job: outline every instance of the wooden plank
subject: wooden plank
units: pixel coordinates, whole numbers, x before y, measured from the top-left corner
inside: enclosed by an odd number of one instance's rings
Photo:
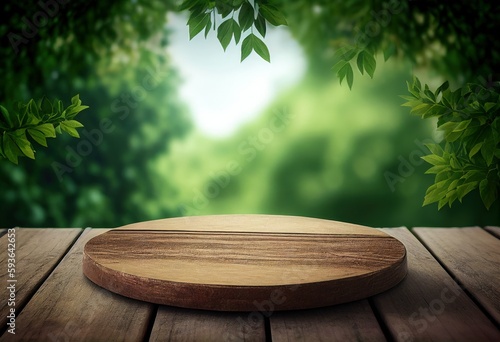
[[[27,304],[16,320],[16,334],[12,335],[6,332],[1,336],[0,341],[34,340],[43,341],[141,341],[145,338],[149,321],[153,313],[153,305],[132,300],[112,293],[97,286],[91,282],[83,275],[82,266],[83,247],[89,239],[105,231],[100,229],[86,229],[74,245]]]
[[[450,340],[475,341],[500,341],[500,332],[495,326],[439,264],[425,247],[405,228],[382,229],[403,242],[406,246],[408,254],[408,273],[406,278],[397,286],[372,298],[376,309],[394,339],[398,341],[427,340],[443,341]]]
[[[248,313],[220,312],[197,310],[160,306],[153,327],[149,341],[204,341],[208,342],[212,341],[216,342],[221,341],[265,341],[265,329],[263,316],[257,313]]]
[[[0,244],[3,249],[0,253],[0,278],[2,282],[0,294],[0,327],[5,327],[10,308],[14,308],[18,314],[36,290],[47,277],[81,232],[81,229],[39,229],[17,228],[9,233],[0,238]],[[8,250],[8,238],[15,242],[15,249],[13,251],[15,255],[15,277],[10,279],[17,281],[7,284],[6,280],[10,278],[7,272]],[[15,306],[8,306],[8,299],[11,291],[6,288],[14,283],[15,289]]]
[[[272,341],[276,342],[295,341],[386,341],[384,335],[367,300],[363,300],[355,302],[349,303],[326,308],[309,310],[284,312],[277,312],[270,317],[270,322]]]
[[[500,325],[500,240],[494,237],[480,228],[476,227],[470,228],[414,228],[415,233],[432,252],[437,258],[453,275],[477,300]]]
[[[288,310],[321,307],[366,298],[396,285],[406,274],[406,254],[403,244],[386,234],[375,229],[331,221],[300,217],[261,215],[219,215],[182,219],[165,219],[163,231],[156,220],[155,230],[151,230],[151,221],[133,225],[135,229],[116,229],[91,240],[86,244],[84,252],[84,273],[95,283],[125,296],[154,303],[188,308],[223,311],[255,311],[254,302],[261,302],[288,291],[287,300],[282,302],[274,302],[275,310]],[[290,292],[290,287],[301,286],[301,292]],[[118,282],[122,286],[120,290],[114,289]],[[311,226],[316,232],[309,232]]]
[[[490,233],[498,238],[500,238],[500,227],[492,226],[486,226],[484,229],[488,231]]]

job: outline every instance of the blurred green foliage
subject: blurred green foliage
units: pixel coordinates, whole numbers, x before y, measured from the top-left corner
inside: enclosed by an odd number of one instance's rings
[[[296,33],[301,24],[314,25],[314,29],[303,36],[302,32],[297,35],[311,45],[316,40],[310,39],[325,27],[327,32],[319,37],[321,52],[334,53],[326,58],[334,62],[333,70],[341,83],[345,78],[350,90],[353,85],[356,66],[362,76],[365,72],[373,79],[376,67],[376,55],[383,52],[385,61],[396,53],[409,58],[417,66],[426,65],[429,59],[433,68],[452,78],[453,83],[466,81],[483,74],[490,77],[498,70],[500,57],[498,44],[471,49],[472,45],[478,41],[485,43],[490,39],[494,40],[498,19],[500,6],[485,2],[444,4],[433,1],[424,2],[388,1],[328,1],[311,3],[304,1],[258,1],[232,0],[221,0],[209,2],[204,0],[185,0],[181,8],[190,10],[190,37],[196,36],[205,27],[205,37],[211,28],[213,14],[215,30],[215,12],[220,13],[223,19],[233,13],[232,17],[220,23],[217,29],[220,42],[225,49],[233,37],[237,45],[243,33],[258,22],[258,18],[275,25],[287,25],[283,11],[292,16],[292,28]],[[407,104],[424,117],[439,116],[438,128],[452,127],[453,141],[446,135],[446,153],[450,155],[452,162],[438,164],[428,161],[442,159],[442,154],[432,152],[425,160],[435,166],[448,166],[436,178],[436,183],[429,187],[424,205],[439,201],[438,209],[448,203],[450,207],[457,198],[461,201],[466,194],[478,187],[485,206],[489,208],[499,195],[500,187],[499,159],[493,156],[500,153],[499,114],[499,110],[494,104],[500,95],[498,81],[493,85],[476,85],[491,96],[476,96],[474,101],[459,101],[475,91],[469,85],[452,93],[438,88],[436,94],[431,93],[427,85],[425,90],[415,87],[408,87],[413,96]],[[269,51],[263,42],[253,34],[253,29],[241,45],[242,60],[246,58],[253,49],[265,60],[270,61]],[[487,153],[486,168],[470,156],[462,160],[460,166],[457,157],[461,157],[464,149],[480,148],[483,154]],[[474,122],[468,131],[461,127],[472,121],[471,114],[486,106],[489,112],[483,122]],[[441,103],[435,98],[442,94],[445,102],[450,94],[457,94],[455,101]],[[476,134],[468,139],[472,127],[476,127]],[[331,49],[326,48],[329,33]],[[238,22],[234,18],[235,11],[239,11]],[[473,13],[473,16],[461,17],[466,13]],[[323,26],[316,27],[315,19]],[[435,144],[435,152],[442,148]],[[458,126],[461,131],[453,131]],[[260,34],[265,37],[265,30]]]
[[[405,80],[412,76],[409,64],[385,63],[379,57],[381,77],[370,79],[360,79],[354,91],[338,86],[338,80],[332,78],[328,83],[318,83],[316,79],[305,80],[277,98],[258,120],[246,126],[228,140],[215,140],[196,134],[173,144],[171,153],[160,161],[159,167],[168,170],[169,180],[178,185],[175,189],[168,189],[165,194],[172,202],[172,211],[177,211],[177,216],[225,213],[260,213],[310,216],[358,223],[373,226],[446,226],[483,225],[498,222],[498,208],[486,210],[477,193],[463,199],[463,204],[438,211],[432,206],[422,207],[422,200],[433,179],[424,173],[427,167],[421,157],[429,153],[425,144],[435,142],[439,137],[434,128],[436,121],[424,121],[408,115],[407,110],[393,96],[406,90]]]
[[[0,183],[1,191],[0,226],[115,226],[152,217],[165,217],[172,214],[163,204],[157,184],[164,177],[153,166],[155,159],[168,152],[171,140],[184,134],[191,125],[186,107],[178,101],[177,90],[178,78],[164,51],[167,41],[165,29],[166,13],[176,5],[168,1],[95,1],[76,1],[66,2],[46,1],[22,3],[11,0],[3,4],[3,20],[0,24],[2,73],[0,103],[11,109],[17,100],[26,101],[31,98],[69,98],[78,93],[83,102],[90,107],[80,119],[85,128],[79,130],[81,139],[73,139],[64,134],[48,148],[38,148],[36,161],[23,158],[18,167],[8,162],[0,162]]]
[[[12,109],[15,101],[46,97],[69,98],[78,93],[83,102],[90,107],[81,118],[80,140],[73,140],[63,134],[55,146],[37,150],[37,160],[23,159],[19,168],[7,162],[0,163],[1,204],[1,226],[117,226],[126,223],[163,217],[206,213],[255,212],[315,216],[378,226],[498,224],[499,207],[495,206],[487,213],[476,194],[464,198],[462,205],[436,213],[435,208],[421,208],[421,199],[432,180],[424,175],[423,144],[435,141],[433,125],[409,116],[400,106],[397,95],[406,93],[403,80],[410,78],[409,68],[383,62],[375,52],[408,59],[419,73],[434,72],[427,80],[444,76],[455,88],[479,78],[494,79],[498,78],[500,42],[494,38],[498,27],[498,6],[495,2],[441,3],[434,1],[285,1],[279,0],[258,2],[283,13],[293,35],[306,51],[309,69],[304,80],[278,99],[259,119],[225,141],[211,140],[192,131],[188,112],[177,96],[179,79],[165,52],[169,37],[165,27],[167,13],[178,9],[178,1],[121,0],[110,2],[88,1],[46,1],[26,3],[8,1],[3,5],[5,21],[0,22],[2,73],[0,104]],[[356,67],[375,79],[360,78],[353,92],[339,86],[332,68],[338,61],[351,87]],[[258,41],[245,44],[243,57],[253,50],[266,59],[268,55]],[[200,27],[207,29],[207,17],[203,16],[188,28],[193,36]],[[233,28],[218,34],[224,43],[238,35]],[[252,25],[262,35],[262,23],[256,20]],[[237,6],[244,1],[216,1]]]

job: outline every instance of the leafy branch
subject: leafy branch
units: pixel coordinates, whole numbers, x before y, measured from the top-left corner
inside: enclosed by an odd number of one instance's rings
[[[225,51],[234,37],[235,44],[239,44],[243,33],[249,32],[243,40],[241,46],[241,61],[245,60],[254,50],[261,58],[270,63],[270,54],[268,49],[263,40],[256,35],[254,29],[259,33],[262,38],[265,38],[267,29],[267,22],[273,26],[288,25],[285,16],[275,7],[266,1],[226,0],[206,1],[208,0],[186,0],[180,5],[179,10],[189,10],[190,14],[188,22],[190,39],[196,36],[203,31],[206,38],[211,30],[217,31],[217,37]],[[225,20],[217,25],[216,20],[218,16]]]
[[[74,120],[77,114],[89,107],[84,105],[83,106],[78,94],[71,99],[71,104],[64,110],[62,101],[58,100],[51,101],[46,98],[36,101],[32,99],[26,104],[20,103],[17,104],[17,110],[9,112],[5,107],[0,105],[0,131],[1,135],[0,144],[0,156],[7,159],[13,163],[18,164],[18,157],[25,156],[35,160],[35,150],[32,143],[33,141],[43,146],[47,147],[47,138],[56,138],[56,132],[60,134],[64,131],[73,137],[80,138],[77,129],[84,126],[78,121]]]
[[[354,77],[353,69],[351,62],[356,56],[356,64],[361,74],[363,75],[365,71],[373,80],[374,73],[376,68],[375,51],[373,48],[369,47],[364,48],[344,46],[335,51],[334,59],[339,61],[333,66],[332,70],[336,73],[341,85],[345,77],[347,81],[349,88],[352,89]],[[384,54],[385,61],[391,56],[387,54]]]
[[[424,205],[438,202],[438,210],[447,204],[451,207],[452,203],[457,199],[461,202],[464,196],[478,188],[484,205],[489,209],[493,203],[498,198],[500,187],[500,83],[496,82],[486,86],[481,84],[470,83],[451,92],[447,81],[433,92],[429,89],[428,85],[422,86],[418,78],[414,76],[412,84],[408,83],[408,90],[412,96],[401,96],[408,101],[402,105],[411,107],[411,113],[425,118],[436,117],[438,129],[444,133],[444,148],[437,144],[427,144],[431,154],[422,158],[433,166],[425,172],[429,174],[435,174],[435,183],[428,188],[424,201]]]

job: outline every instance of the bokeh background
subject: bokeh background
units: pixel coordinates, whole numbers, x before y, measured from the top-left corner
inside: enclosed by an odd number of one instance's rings
[[[387,61],[379,55],[374,79],[355,71],[354,89],[340,84],[333,71],[335,46],[356,34],[356,26],[374,20],[385,4],[381,1],[295,1],[287,11],[288,27],[270,28],[265,41],[271,53],[270,65],[254,54],[240,64],[239,46],[231,44],[225,53],[214,34],[189,40],[186,13],[177,13],[177,1],[74,1],[65,5],[54,1],[24,3],[8,1],[2,5],[5,21],[0,23],[1,49],[0,103],[9,109],[14,103],[44,96],[61,99],[66,105],[76,93],[89,108],[78,115],[86,130],[79,140],[63,135],[49,141],[49,148],[37,146],[36,161],[24,157],[17,166],[0,159],[0,227],[114,227],[138,221],[179,216],[230,213],[258,213],[312,216],[378,227],[500,225],[500,212],[498,202],[487,212],[477,193],[467,195],[463,202],[437,211],[437,204],[421,207],[425,193],[434,176],[423,174],[428,167],[419,157],[427,153],[422,143],[440,140],[433,121],[412,117],[399,96],[407,94],[406,83],[414,74],[435,87],[448,78],[454,87],[472,79],[492,77],[481,67],[498,64],[498,56],[484,51],[497,50],[485,27],[476,28],[487,35],[439,31],[447,16],[458,22],[490,22],[500,12],[484,5],[469,9],[463,4],[422,8],[405,2],[404,11],[393,15],[387,28],[401,50]],[[92,143],[92,150],[84,155],[75,152],[83,139]],[[429,13],[429,18],[441,17],[441,24],[414,15],[412,11]],[[11,33],[23,38],[14,42]]]

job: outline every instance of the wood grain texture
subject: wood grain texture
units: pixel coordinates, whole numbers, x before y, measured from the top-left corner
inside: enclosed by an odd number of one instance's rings
[[[15,256],[16,268],[15,279],[17,280],[15,284],[16,293],[16,313],[18,314],[35,291],[48,276],[81,232],[81,229],[43,229],[15,228]],[[7,276],[7,266],[8,256],[7,252],[8,242],[8,235],[6,234],[0,238],[0,245],[5,249],[0,252],[0,278],[4,282],[1,287],[0,296],[0,326],[4,327],[7,320],[6,316],[10,308],[7,304],[7,299],[9,295],[6,282]]]
[[[96,286],[86,278],[81,272],[83,248],[87,240],[105,231],[100,229],[91,230],[87,229],[30,300],[17,318],[15,336],[4,332],[0,341],[142,341],[146,335],[149,320],[153,313],[153,306],[147,303],[135,301],[112,293]],[[44,258],[39,257],[43,264]]]
[[[362,235],[366,234],[372,236],[377,235],[383,237],[387,236],[384,233],[365,226],[336,221],[296,216],[240,214],[241,215],[216,215],[183,217],[164,219],[142,222],[127,225],[114,230],[141,230],[145,229],[163,231],[207,231],[220,232],[281,233],[326,234],[335,234]],[[331,224],[335,221],[335,225]]]
[[[361,299],[383,291],[397,284],[406,275],[406,259],[404,246],[397,240],[375,229],[332,221],[281,216],[257,215],[220,215],[166,220],[154,222],[154,228],[147,222],[114,230],[90,240],[85,247],[83,269],[88,278],[102,287],[129,297],[155,303],[190,308],[227,311],[254,311],[256,303],[266,301],[283,292],[288,293],[286,301],[275,303],[275,310],[287,310],[320,307]],[[297,285],[301,285],[301,291],[290,291]],[[310,233],[308,222],[313,229]]]
[[[474,296],[496,321],[500,325],[500,240],[477,227],[469,228],[414,228],[415,233],[433,253],[437,258],[470,293]]]
[[[500,238],[500,227],[492,226],[486,226],[484,229],[488,231],[490,233],[498,238]]]
[[[326,308],[296,311],[280,312],[273,314],[270,318],[270,324],[272,337],[272,341],[276,342],[295,341],[321,341],[330,342],[337,341],[341,342],[346,341],[386,341],[385,337],[367,300],[363,300],[339,305]]]
[[[408,252],[408,273],[406,278],[395,287],[385,292],[373,297],[375,307],[395,341],[500,341],[500,333],[494,325],[439,264],[422,244],[405,228],[382,229],[389,234],[397,238],[405,244]]]
[[[266,341],[264,321],[264,317],[257,313],[253,313],[219,312],[187,309],[163,306],[160,306],[153,327],[149,342],[159,341],[202,341],[206,342],[233,341],[256,341]]]

